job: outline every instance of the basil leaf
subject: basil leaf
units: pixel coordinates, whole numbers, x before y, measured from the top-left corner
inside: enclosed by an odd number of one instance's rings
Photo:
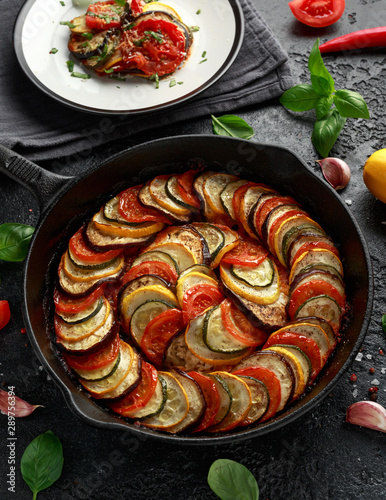
[[[345,124],[346,118],[341,116],[338,110],[335,108],[323,118],[315,122],[311,139],[316,149],[323,157],[327,157],[329,153]]]
[[[322,96],[330,96],[332,90],[330,86],[330,82],[325,78],[321,76],[315,75],[311,75],[311,79],[312,87],[316,92],[318,94]]]
[[[315,108],[316,116],[318,120],[323,118],[329,111],[333,102],[333,96],[328,96],[330,97],[322,97],[319,99],[317,104]]]
[[[254,130],[241,118],[235,115],[225,115],[218,117],[211,115],[212,119],[213,133],[219,135],[235,137],[244,139],[248,139],[252,138],[254,134]]]
[[[307,84],[299,84],[285,91],[280,98],[280,103],[288,109],[299,112],[305,111],[313,109],[317,106],[318,100],[320,99],[320,95],[318,95],[311,85]]]
[[[353,91],[347,90],[338,90],[334,96],[334,103],[341,115],[345,117],[370,119],[368,108],[362,96],[358,93]]]
[[[382,324],[383,332],[386,333],[386,314],[383,314],[382,319]]]
[[[329,92],[327,93],[332,93],[335,89],[334,85],[334,81],[324,64],[324,62],[319,49],[319,39],[317,39],[311,51],[308,62],[308,67],[311,74],[312,75],[324,78],[328,82],[328,86]]]
[[[26,256],[31,238],[34,231],[33,227],[27,225],[15,223],[5,223],[0,225],[0,259],[5,261],[14,262],[20,262],[24,260]]]
[[[62,472],[63,462],[63,452],[61,443],[58,437],[48,430],[46,433],[40,435],[31,442],[27,447],[21,459],[21,472],[24,480],[30,488],[33,493],[33,498],[36,499],[37,493],[51,486],[60,476]]]
[[[208,483],[213,492],[223,500],[258,500],[259,496],[259,490],[256,480],[253,475],[246,467],[239,463],[232,460],[224,459],[218,459],[211,466],[208,475]]]

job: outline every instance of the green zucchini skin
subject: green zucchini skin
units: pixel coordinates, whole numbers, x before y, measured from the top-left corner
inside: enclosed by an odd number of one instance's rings
[[[79,324],[89,320],[90,319],[98,314],[102,307],[104,303],[104,301],[103,297],[98,298],[98,302],[96,307],[92,312],[85,316],[79,319],[72,321],[68,319],[64,319],[60,314],[58,314],[65,323],[73,325]]]

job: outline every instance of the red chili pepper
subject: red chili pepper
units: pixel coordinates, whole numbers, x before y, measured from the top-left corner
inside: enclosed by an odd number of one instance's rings
[[[319,49],[321,53],[334,52],[347,50],[358,49],[373,47],[386,47],[386,26],[381,27],[366,29],[354,32],[338,37],[320,45]]]

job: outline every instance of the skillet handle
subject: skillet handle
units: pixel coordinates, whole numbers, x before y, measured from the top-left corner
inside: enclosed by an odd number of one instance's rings
[[[11,150],[0,144],[0,172],[2,172],[28,189],[32,192],[38,201],[41,213],[46,209],[51,201],[58,193],[62,189],[74,178],[55,174],[44,169]]]

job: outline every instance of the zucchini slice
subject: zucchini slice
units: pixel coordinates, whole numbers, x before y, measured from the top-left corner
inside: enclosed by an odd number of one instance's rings
[[[336,269],[341,276],[344,274],[341,260],[335,254],[330,251],[326,249],[314,249],[304,253],[293,263],[290,274],[289,279],[290,284],[294,281],[295,277],[307,266],[314,264],[321,264],[330,266]]]
[[[278,248],[281,253],[285,264],[288,268],[289,260],[288,251],[291,246],[292,242],[296,240],[299,236],[303,234],[312,235],[316,237],[320,240],[326,237],[326,235],[322,229],[311,224],[307,223],[303,223],[298,226],[293,227],[288,230],[284,235],[282,239],[281,246],[281,251],[279,246]]]
[[[178,332],[175,337],[169,340],[169,342],[165,349],[163,365],[166,368],[170,368],[177,367],[182,369],[187,372],[194,370],[198,370],[202,372],[208,372],[214,370],[214,365],[212,364],[206,363],[198,358],[189,350],[185,341],[185,337],[184,332]]]
[[[232,403],[232,394],[229,388],[227,383],[219,374],[215,373],[210,373],[206,375],[208,375],[214,382],[219,395],[220,401],[220,405],[212,425],[215,426],[221,423],[226,417],[229,414]]]
[[[156,177],[150,182],[149,186],[149,190],[152,197],[160,206],[174,214],[185,216],[191,216],[192,210],[182,205],[175,201],[175,197],[169,196],[168,192],[166,187],[170,176],[161,175]]]
[[[171,200],[174,203],[178,205],[189,212],[197,212],[197,209],[183,200],[180,194],[178,180],[177,176],[173,175],[167,179],[165,186],[165,191],[167,195]]]
[[[95,33],[88,31],[80,33],[72,32],[68,44],[68,49],[77,59],[82,60],[86,59],[90,57],[98,56],[103,53],[104,48],[109,40],[108,30]],[[85,33],[88,36],[84,36]]]
[[[331,285],[338,291],[344,301],[345,299],[345,289],[344,284],[338,274],[331,274],[327,271],[318,269],[311,266],[311,270],[297,275],[291,285],[290,290],[290,295],[295,292],[297,288],[305,283],[310,283],[311,285],[313,281],[323,281]]]
[[[131,335],[138,346],[140,346],[143,335],[145,330],[148,323],[157,316],[164,311],[170,309],[175,306],[169,302],[162,300],[147,300],[136,308],[131,317],[129,324],[129,328]]]
[[[280,382],[281,392],[281,398],[278,411],[281,411],[292,397],[294,390],[294,375],[291,367],[283,356],[274,351],[268,350],[264,350],[262,351],[258,351],[245,358],[235,367],[233,371],[253,366],[267,368],[272,371],[276,375]]]
[[[98,264],[94,264],[86,263],[85,261],[81,260],[73,254],[70,247],[68,247],[68,256],[71,262],[75,267],[76,268],[84,270],[90,270],[92,271],[105,269],[107,267],[112,266],[116,258],[114,258]]]
[[[216,173],[205,178],[202,188],[205,199],[207,204],[214,213],[222,215],[226,215],[221,200],[220,195],[225,186],[232,182],[236,181],[238,178],[233,175],[221,173]]]
[[[298,253],[301,248],[309,243],[315,243],[322,242],[334,246],[333,240],[327,236],[321,236],[320,233],[316,233],[314,230],[302,232],[295,236],[287,246],[286,254],[285,256],[288,267],[291,267],[295,259],[295,256],[305,252]]]
[[[216,173],[212,171],[207,171],[200,174],[195,178],[193,186],[194,190],[200,201],[201,206],[201,210],[206,218],[212,218],[215,214],[208,204],[205,195],[204,197],[203,185],[206,179]]]
[[[92,31],[88,26],[86,22],[85,15],[81,15],[71,20],[70,24],[74,26],[70,28],[71,32],[80,34],[81,33],[91,33]]]
[[[222,248],[221,248],[212,262],[211,265],[212,268],[217,268],[223,256],[234,248],[239,244],[239,237],[237,233],[226,226],[220,225],[222,226],[216,225],[220,228],[224,235],[224,244]]]
[[[102,398],[113,400],[111,399],[121,398],[135,389],[139,384],[141,380],[141,365],[142,361],[140,356],[133,350],[133,361],[131,367],[129,371],[119,385],[115,388],[104,394]]]
[[[174,242],[166,243],[160,243],[154,243],[147,248],[146,253],[151,250],[154,251],[166,253],[173,258],[177,265],[180,273],[186,269],[198,263],[194,254],[187,248],[183,244]],[[140,257],[143,255],[142,253]]]
[[[340,321],[342,314],[342,310],[338,303],[333,298],[326,294],[322,294],[308,299],[301,305],[299,307],[295,313],[294,318],[297,319],[302,317],[313,316],[321,317],[329,322],[333,328],[339,326]]]
[[[118,248],[133,247],[141,246],[147,242],[152,235],[140,237],[133,237],[102,233],[91,219],[87,225],[84,235],[86,241],[90,247],[96,251],[102,252]]]
[[[137,409],[130,412],[126,412],[124,416],[130,418],[135,419],[141,421],[145,419],[153,417],[159,414],[162,410],[166,402],[167,396],[167,386],[166,382],[162,376],[158,373],[158,378],[156,388],[148,403],[143,407]]]
[[[269,347],[270,350],[275,350],[276,348],[285,349],[291,352],[299,361],[302,367],[306,384],[309,382],[311,376],[312,370],[312,365],[310,360],[306,353],[299,347],[295,345],[283,344],[276,344]],[[281,352],[278,349],[277,352]]]
[[[164,280],[158,276],[154,275],[142,275],[128,282],[120,291],[118,301],[120,307],[122,302],[126,296],[139,289],[155,285],[161,286],[169,290],[169,284]]]
[[[194,223],[192,224],[205,240],[207,244],[212,260],[214,260],[220,251],[224,247],[225,241],[225,236],[223,231],[218,227],[212,224],[206,223]]]
[[[247,189],[242,198],[238,213],[240,222],[241,222],[244,229],[248,235],[255,239],[261,239],[258,235],[254,230],[254,226],[250,224],[250,214],[257,202],[260,197],[264,194],[273,191],[266,186],[258,185],[254,185],[256,186],[251,186]]]
[[[156,261],[163,262],[169,265],[179,274],[179,269],[178,265],[176,261],[172,256],[165,252],[161,251],[154,250],[152,251],[146,251],[137,257],[133,262],[131,266],[132,267],[136,266],[144,262],[152,261]]]
[[[192,286],[204,284],[209,284],[218,288],[218,282],[214,279],[205,274],[197,272],[191,272],[186,274],[177,280],[176,291],[177,298],[181,308],[183,304],[183,298],[185,294]]]
[[[142,225],[142,222],[129,222],[120,214],[119,209],[120,195],[117,195],[106,203],[103,208],[103,214],[105,219],[109,222],[114,222],[124,226],[125,225],[133,227],[137,227]]]
[[[113,374],[117,369],[119,365],[120,361],[120,350],[118,350],[118,354],[116,358],[110,363],[106,366],[100,369],[92,370],[87,370],[73,369],[77,374],[80,379],[87,381],[92,381],[94,382],[101,381],[113,375]]]
[[[236,190],[240,187],[248,183],[248,181],[239,179],[235,181],[228,183],[223,189],[220,194],[220,200],[224,211],[232,220],[237,221],[233,205],[233,196]]]
[[[169,210],[163,206],[159,204],[157,200],[151,195],[149,183],[146,183],[140,190],[138,194],[138,199],[140,203],[146,207],[152,208],[156,210],[165,216],[173,222],[178,223],[185,223],[190,222],[191,214],[178,214]],[[166,198],[166,192],[165,195]]]
[[[159,413],[142,421],[142,424],[147,427],[160,430],[168,430],[184,420],[189,410],[189,401],[185,390],[175,376],[168,372],[159,372],[159,375],[166,381],[167,389],[167,396],[165,404]]]
[[[265,221],[265,217],[261,222],[260,214],[265,202],[270,199],[275,198],[279,196],[277,192],[271,191],[262,194],[259,196],[256,202],[252,207],[249,213],[248,221],[250,226],[255,232],[261,240],[263,240],[262,233],[262,227]]]
[[[214,352],[232,354],[241,354],[247,352],[249,346],[235,339],[226,329],[222,321],[221,308],[221,304],[211,309],[206,313],[203,326],[203,338],[205,343],[210,350]]]
[[[252,267],[240,265],[231,265],[230,270],[231,274],[239,281],[245,282],[248,286],[255,287],[264,288],[270,286],[273,282],[275,274],[275,271],[272,260],[270,258],[266,258],[262,263],[255,267]]]
[[[104,304],[103,297],[100,297],[97,299],[85,309],[75,314],[64,313],[60,311],[57,312],[57,315],[61,317],[62,320],[66,323],[74,325],[75,324],[84,322],[90,319],[98,313]]]
[[[337,339],[333,329],[328,321],[322,318],[316,317],[306,317],[302,318],[298,318],[295,323],[304,323],[316,325],[322,329],[326,335],[330,346],[330,354],[334,350],[337,344]]]
[[[198,273],[203,274],[217,281],[217,277],[213,270],[207,265],[203,264],[195,264],[181,272],[179,276],[180,280],[188,274],[193,273]]]
[[[244,420],[247,416],[251,407],[252,401],[251,392],[248,385],[245,380],[233,374],[224,371],[220,371],[213,374],[220,376],[226,383],[230,391],[232,398],[230,407],[228,412],[224,419],[216,425],[212,426],[207,430],[211,433],[216,432],[226,432],[231,430]]]
[[[108,265],[101,268],[98,267],[94,269],[86,269],[80,268],[70,259],[68,250],[64,253],[63,264],[63,271],[72,282],[88,282],[119,275],[123,271],[125,263],[124,255],[120,255],[108,263]]]
[[[251,406],[247,415],[243,421],[238,424],[241,425],[249,425],[257,421],[262,418],[265,414],[267,412],[270,400],[269,394],[266,385],[262,382],[254,377],[242,375],[238,375],[238,377],[244,380],[248,386],[250,390],[251,394]]]
[[[305,214],[305,212],[299,205],[291,203],[286,203],[282,202],[276,206],[269,211],[261,227],[261,233],[263,241],[268,243],[269,239],[269,235],[272,227],[276,221],[287,213],[293,213],[293,210],[296,210],[297,212]]]
[[[92,219],[95,225],[96,229],[100,231],[101,233],[113,236],[117,236],[133,238],[140,238],[152,235],[158,232],[164,228],[165,224],[160,222],[144,222],[137,226],[129,226],[123,223],[114,222],[106,219],[102,208],[99,212],[94,215]]]

